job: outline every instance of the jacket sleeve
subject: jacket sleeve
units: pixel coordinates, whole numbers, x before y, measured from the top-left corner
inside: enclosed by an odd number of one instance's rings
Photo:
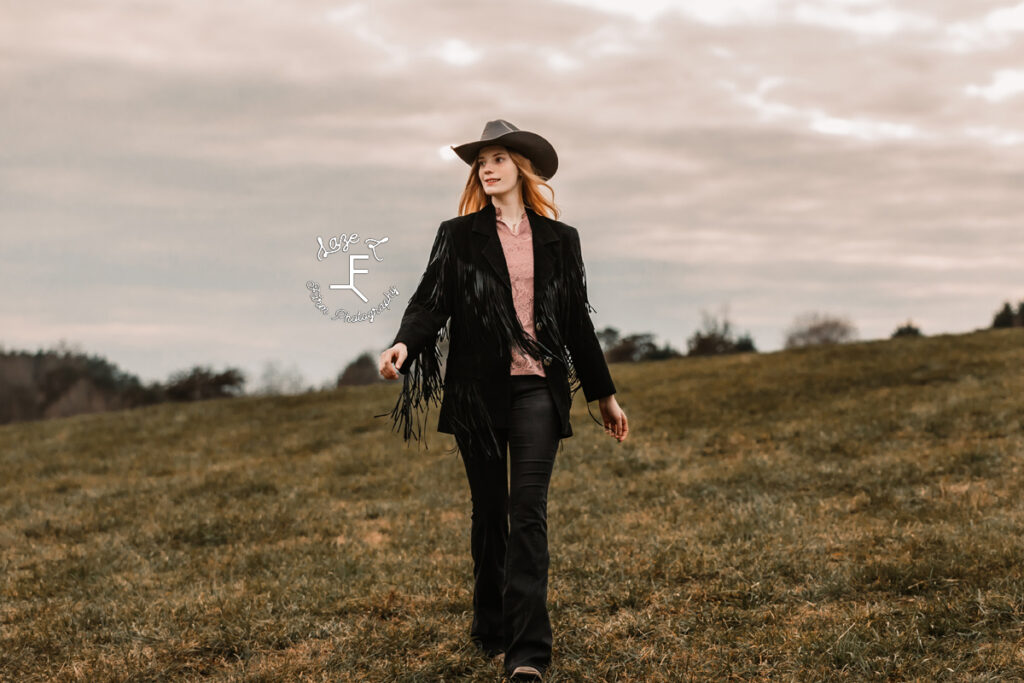
[[[425,270],[415,291],[406,307],[399,329],[392,343],[404,342],[408,350],[408,355],[399,370],[402,375],[408,374],[413,361],[422,358],[422,353],[436,343],[439,330],[444,326],[451,313],[452,286],[450,282],[452,253],[448,226],[442,222],[438,229]]]
[[[606,397],[617,392],[611,377],[600,343],[596,335],[590,312],[596,312],[589,304],[586,282],[586,277],[578,230],[570,227],[568,272],[569,278],[569,321],[566,338],[566,343],[587,402]]]

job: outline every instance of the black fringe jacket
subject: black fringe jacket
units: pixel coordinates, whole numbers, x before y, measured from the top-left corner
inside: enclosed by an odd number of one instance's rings
[[[574,394],[581,386],[588,403],[616,392],[589,313],[596,312],[589,304],[578,230],[526,208],[533,236],[536,340],[525,332],[515,312],[509,273],[497,231],[495,207],[490,203],[480,211],[440,223],[424,274],[408,304],[393,343],[405,342],[409,354],[399,371],[404,377],[402,390],[392,411],[375,417],[390,416],[406,442],[421,439],[429,403],[437,403],[443,391],[437,431],[456,435],[465,446],[488,457],[498,457],[494,428],[507,426],[510,407],[510,367],[512,346],[542,362],[560,419],[562,439],[574,435],[568,416]],[[440,342],[450,341],[443,382],[441,376]]]

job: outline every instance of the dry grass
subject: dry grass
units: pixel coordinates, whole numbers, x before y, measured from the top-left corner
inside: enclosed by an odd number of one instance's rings
[[[556,640],[550,680],[631,681],[686,680],[1003,680],[1024,678],[1024,329],[918,339],[901,339],[769,354],[681,360],[612,368],[633,432],[623,445],[605,437],[577,401],[573,436],[559,454],[549,502],[551,565],[549,601]],[[5,681],[142,681],[208,677],[214,680],[496,680],[501,666],[476,655],[466,642],[470,618],[469,487],[448,435],[432,434],[430,451],[408,449],[372,415],[390,409],[397,388],[390,385],[286,398],[237,399],[78,417],[0,427],[0,562],[0,671]]]

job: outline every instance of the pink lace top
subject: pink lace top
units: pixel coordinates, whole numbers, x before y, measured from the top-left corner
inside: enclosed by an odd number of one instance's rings
[[[534,271],[532,234],[529,222],[525,212],[521,216],[517,227],[513,229],[501,218],[501,209],[495,206],[497,217],[497,230],[504,253],[509,272],[514,304],[519,321],[523,328],[531,337],[536,338],[534,323]],[[540,361],[522,353],[517,349],[512,349],[512,357],[510,367],[510,375],[527,375],[532,374],[547,376]]]

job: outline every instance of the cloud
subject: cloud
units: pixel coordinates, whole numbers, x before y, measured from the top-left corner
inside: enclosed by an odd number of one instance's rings
[[[443,42],[437,51],[440,58],[449,63],[461,66],[471,64],[479,60],[483,51],[474,48],[464,41],[457,39],[450,39]]]
[[[640,22],[649,22],[666,14],[675,14],[707,25],[720,27],[737,25],[794,23],[811,25],[856,34],[875,36],[889,36],[907,31],[924,32],[934,31],[939,25],[939,20],[928,14],[900,9],[882,0],[818,0],[811,2],[796,0],[640,0],[632,2],[618,2],[614,0],[561,0],[568,3],[611,14],[626,16]]]
[[[972,84],[965,87],[965,91],[968,95],[982,98],[990,102],[1001,102],[1015,96],[1024,91],[1024,70],[1012,69],[1000,69],[993,74],[990,84],[986,86],[977,86]]]
[[[762,77],[754,92],[741,92],[735,83],[728,81],[721,82],[721,86],[732,93],[736,100],[756,111],[763,120],[791,119],[802,122],[808,129],[824,134],[852,137],[866,141],[890,139],[904,139],[920,137],[924,134],[912,124],[867,119],[842,117],[829,114],[816,107],[799,108],[766,98],[763,93],[786,81],[783,77]]]
[[[1016,33],[1024,32],[1024,2],[1015,5],[999,7],[991,10],[980,16],[967,20],[958,21],[947,26],[939,43],[943,48],[959,53],[968,53],[982,51],[1001,51],[1010,46]]]
[[[869,36],[889,36],[910,31],[919,32],[931,32],[937,27],[938,21],[933,17],[920,13],[901,10],[890,7],[877,7],[864,11],[854,11],[845,3],[800,2],[792,10],[792,18],[798,22]]]
[[[1009,146],[1018,145],[1024,143],[1024,132],[1006,129],[993,126],[968,126],[963,130],[967,136],[981,140],[996,146]]]

